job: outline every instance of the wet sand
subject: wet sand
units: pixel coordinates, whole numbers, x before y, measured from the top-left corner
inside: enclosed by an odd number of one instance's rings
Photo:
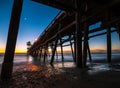
[[[29,62],[24,62],[26,63],[22,63],[16,64],[14,65],[13,74],[13,78],[8,81],[3,81],[5,82],[0,81],[0,88],[120,88],[120,64],[118,63],[109,64],[103,63],[95,63],[89,66],[89,68],[76,68],[72,62],[65,63],[63,67],[62,64],[55,64],[54,68],[49,65],[39,66],[37,66]]]

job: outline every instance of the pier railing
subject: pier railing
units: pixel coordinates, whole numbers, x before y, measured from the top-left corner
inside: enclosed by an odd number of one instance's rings
[[[58,13],[54,18],[45,29],[40,35],[38,38],[38,39],[42,37],[41,36],[49,29],[49,27],[53,26],[52,25],[55,21],[55,20],[59,18],[59,15],[60,17],[62,13],[63,15],[64,11],[59,11]]]

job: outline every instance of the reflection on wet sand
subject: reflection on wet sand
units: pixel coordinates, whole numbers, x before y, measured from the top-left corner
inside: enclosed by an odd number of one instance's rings
[[[120,72],[120,63],[118,62],[113,63],[109,64],[104,62],[105,63],[94,63],[96,62],[92,63],[88,62],[87,65],[89,67],[85,68],[82,68],[78,70],[83,71],[83,73],[87,74],[88,75],[93,75],[98,74],[102,72],[106,72],[113,71]],[[56,68],[60,70],[59,72],[65,72],[65,69],[69,68],[73,69],[77,68],[76,67],[75,63],[70,61],[71,62],[65,62],[63,63],[59,62],[55,62],[54,65],[51,66],[51,64],[50,66],[48,62],[46,65],[52,68]],[[35,59],[34,58],[32,62],[34,62],[32,63],[38,65],[39,63],[39,61]],[[99,61],[102,62],[104,61]]]
[[[55,62],[53,66],[47,63],[40,63],[40,60],[34,59],[32,57],[28,57],[26,62],[22,63],[24,62],[17,64],[19,63],[14,64],[13,78],[8,82],[2,83],[0,80],[0,88],[15,88],[13,87],[20,88],[112,88],[117,87],[115,88],[120,88],[119,81],[120,83],[120,63],[114,63],[110,64],[104,63],[87,63],[88,67],[86,68],[76,68],[75,64],[72,62],[68,62],[68,61],[63,63],[59,62]]]

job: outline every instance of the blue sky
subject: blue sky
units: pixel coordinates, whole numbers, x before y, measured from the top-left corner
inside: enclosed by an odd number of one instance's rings
[[[37,38],[47,26],[57,14],[58,14],[59,10],[51,7],[46,6],[42,4],[37,3],[30,0],[24,0],[22,12],[21,19],[20,23],[18,36],[16,50],[21,51],[26,51],[26,42],[29,41],[34,42],[35,38]],[[7,39],[7,31],[8,33],[9,24],[11,13],[13,2],[13,0],[0,0],[0,52],[3,52],[5,48]],[[104,36],[93,38],[90,41],[90,45],[91,49],[97,50],[103,49],[101,50],[106,50],[106,35],[102,35]],[[120,41],[118,37],[117,33],[112,33],[112,48],[118,50],[116,49],[120,50]],[[97,25],[94,25],[90,27],[93,28]],[[101,24],[96,24],[99,25]]]
[[[17,44],[16,48],[20,50],[22,50],[26,49],[26,42],[29,41],[34,42],[34,39],[37,38],[46,27],[57,14],[58,14],[59,10],[51,7],[46,6],[42,4],[37,3],[29,0],[24,0],[22,12],[18,35]],[[0,50],[2,51],[5,47],[6,46],[7,34],[9,26],[10,17],[13,3],[13,0],[0,0]]]

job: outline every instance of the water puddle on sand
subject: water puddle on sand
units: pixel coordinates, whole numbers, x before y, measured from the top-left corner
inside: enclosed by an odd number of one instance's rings
[[[106,72],[111,71],[120,72],[120,63],[114,63],[110,64],[106,63],[89,63],[88,61],[87,66],[89,67],[85,68],[81,68],[77,70],[83,72],[84,72],[84,73],[89,75],[93,75],[97,74],[101,72]],[[55,68],[59,69],[59,70],[58,74],[59,72],[62,73],[66,72],[66,69],[70,69],[68,68],[75,69],[76,68],[76,64],[75,66],[74,62],[63,62],[65,63],[60,62],[56,62],[53,64],[53,68]],[[37,61],[32,61],[32,63],[34,63],[39,66],[40,64],[41,63],[37,63],[40,61],[35,62]],[[52,67],[49,63],[45,63],[47,64]]]
[[[107,72],[107,71],[117,71],[117,72],[120,72],[120,63],[108,64],[107,63],[93,63],[93,64],[88,64],[88,68],[87,69],[86,68],[85,69],[83,68],[82,69],[79,69],[80,71],[85,71],[85,73],[87,73],[88,75],[94,75],[100,73],[100,72]],[[56,64],[54,64],[54,66],[55,68],[59,68],[60,69],[60,72],[67,72],[63,68],[72,68],[75,69],[76,67],[75,64],[73,62],[64,62],[64,64],[61,63],[56,63]],[[83,69],[84,69],[84,70]]]
[[[54,64],[55,67],[62,68],[66,68],[75,67],[75,64],[72,62],[65,62],[63,63],[58,63]]]
[[[93,75],[91,74],[96,74],[101,72],[112,71],[119,71],[120,73],[120,63],[108,64],[101,63],[97,63],[89,67],[91,69],[88,70],[88,74]]]

